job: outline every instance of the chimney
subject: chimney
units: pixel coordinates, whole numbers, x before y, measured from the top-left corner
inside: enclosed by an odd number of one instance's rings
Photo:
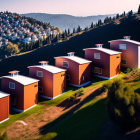
[[[19,72],[20,71],[15,70],[13,71],[8,72],[12,75],[10,76],[17,76]]]
[[[49,62],[47,61],[41,61],[39,62],[42,66],[47,65],[48,65]]]
[[[74,56],[75,52],[71,52],[67,53],[68,55],[69,56]]]
[[[103,44],[96,44],[97,49],[98,48],[102,48],[103,46]]]
[[[131,36],[125,36],[122,38],[129,40],[130,40]]]

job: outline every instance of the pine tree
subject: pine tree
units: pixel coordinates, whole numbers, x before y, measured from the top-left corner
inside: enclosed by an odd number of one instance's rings
[[[91,28],[95,27],[94,26],[93,21],[91,24]]]
[[[68,29],[68,35],[70,35],[70,29]]]
[[[81,32],[82,30],[80,26],[80,24],[77,29],[77,32]]]
[[[139,4],[138,13],[139,15],[140,13],[140,6]]]
[[[125,16],[126,15],[124,10],[123,16]]]
[[[132,10],[128,12],[128,16],[132,16],[133,15],[133,11]]]
[[[76,31],[74,27],[73,29],[73,33],[76,33]]]

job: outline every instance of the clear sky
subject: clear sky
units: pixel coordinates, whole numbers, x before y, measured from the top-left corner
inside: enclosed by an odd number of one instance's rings
[[[121,13],[125,10],[126,12],[130,10],[137,11],[138,7],[139,3],[140,5],[140,0],[0,0],[0,11],[5,11],[7,10],[13,12],[22,13],[39,12],[43,13],[60,14],[68,14],[78,16],[85,16],[103,14],[112,14]]]

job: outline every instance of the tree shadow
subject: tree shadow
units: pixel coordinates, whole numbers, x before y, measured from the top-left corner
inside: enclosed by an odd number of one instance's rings
[[[90,96],[86,97],[83,101],[78,104],[73,108],[72,109],[61,116],[54,121],[48,124],[47,124],[40,128],[40,134],[43,135],[45,135],[48,131],[49,133],[49,130],[65,120],[66,119],[73,115],[76,111],[82,107],[85,103],[87,103],[99,95],[101,95],[102,92],[101,89],[98,89],[94,91]],[[66,108],[65,104],[60,104],[58,105]]]

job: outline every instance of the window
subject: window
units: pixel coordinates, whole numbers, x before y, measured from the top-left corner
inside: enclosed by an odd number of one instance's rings
[[[83,82],[85,79],[84,75],[82,78]]]
[[[63,67],[68,68],[69,67],[69,63],[67,62],[63,62]]]
[[[37,76],[39,77],[43,77],[43,72],[41,71],[37,71]]]
[[[127,64],[127,61],[123,59],[121,60],[121,64]]]
[[[100,53],[94,53],[94,59],[100,59]]]
[[[119,47],[119,49],[124,50],[126,50],[126,44],[120,44]]]
[[[102,74],[102,68],[96,67],[94,67],[94,73],[98,74]]]
[[[115,57],[118,58],[120,58],[120,56]]]
[[[65,76],[65,74],[61,74],[61,77]]]
[[[9,88],[11,89],[15,89],[15,83],[9,82]]]

